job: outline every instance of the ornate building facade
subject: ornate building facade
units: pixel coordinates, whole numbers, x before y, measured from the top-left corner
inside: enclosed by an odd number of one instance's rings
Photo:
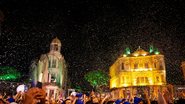
[[[147,52],[140,48],[140,47],[134,52],[132,53],[131,54],[129,49],[126,49],[126,51],[124,55],[116,60],[116,61],[110,68],[110,77],[111,75],[110,84],[110,88],[115,98],[125,97],[137,94],[139,94],[140,90],[144,87],[146,88],[147,87],[150,92],[156,92],[154,91],[158,90],[158,86],[161,86],[166,85],[166,72],[164,59],[164,55],[160,54],[158,50],[150,50],[150,52]]]
[[[60,52],[61,50],[61,42],[58,38],[54,38],[56,39],[53,39],[50,45],[50,49],[49,53],[41,55],[41,56],[35,68],[34,69],[32,76],[32,78],[38,85],[38,83],[42,83],[43,87],[46,89],[47,95],[48,97],[52,97],[56,98],[61,90],[66,88],[67,84],[67,70],[64,57]]]
[[[181,67],[183,75],[184,81],[185,79],[185,61],[184,61],[182,62],[181,63]]]

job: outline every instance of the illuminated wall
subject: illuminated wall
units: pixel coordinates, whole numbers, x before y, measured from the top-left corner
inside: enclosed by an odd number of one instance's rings
[[[37,66],[36,66],[32,76],[34,81],[37,82],[42,82],[44,84],[55,84],[59,86],[61,88],[66,87],[67,83],[67,70],[64,57],[63,56],[60,52],[61,50],[61,43],[59,39],[58,38],[54,38],[56,39],[53,39],[50,45],[50,49],[49,53],[41,55],[41,56],[38,62]]]
[[[185,80],[185,62],[184,60],[181,64],[181,67],[183,74]]]
[[[111,75],[110,84],[110,88],[120,88],[132,86],[140,86],[159,85],[165,85],[166,83],[166,71],[165,66],[164,57],[162,54],[161,55],[157,49],[149,52],[144,51],[144,50],[139,47],[135,52],[131,53],[129,51],[131,50],[127,49],[125,50],[127,50],[123,56],[117,59],[115,63],[110,67],[110,77]]]

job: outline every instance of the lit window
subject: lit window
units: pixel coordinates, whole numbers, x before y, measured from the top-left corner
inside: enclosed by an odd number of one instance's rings
[[[123,67],[127,70],[129,70],[129,63],[128,62],[124,64],[126,65]]]
[[[57,51],[58,51],[58,45],[56,43],[54,46],[54,50]]]
[[[159,68],[161,69],[159,70],[163,70],[163,65],[161,60],[160,63],[158,64],[160,64]]]
[[[164,75],[161,75],[161,81],[164,82],[165,82],[164,79]]]
[[[48,67],[51,68],[51,60],[49,60]]]
[[[141,83],[144,83],[144,77],[141,77]]]
[[[158,63],[154,62],[154,68],[157,68],[157,64]]]
[[[54,75],[52,73],[51,78],[51,82],[55,82],[56,80]]]
[[[124,67],[124,63],[121,63],[121,70],[122,70],[126,69]]]
[[[138,69],[138,63],[135,63],[134,65],[134,69]]]
[[[157,76],[156,78],[156,82],[159,82],[159,77]]]
[[[141,83],[140,82],[140,80],[138,76],[137,78],[137,84]]]
[[[126,80],[127,78],[126,83],[128,83],[129,79],[128,75],[126,78]]]
[[[149,67],[148,63],[145,63],[145,68],[149,68]]]
[[[149,83],[148,77],[145,77],[145,83]]]
[[[52,63],[52,68],[56,68],[56,60],[54,59]]]

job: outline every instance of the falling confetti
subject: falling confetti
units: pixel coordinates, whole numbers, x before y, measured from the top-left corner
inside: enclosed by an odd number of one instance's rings
[[[1,0],[0,4],[0,8],[3,13],[3,23],[1,24],[0,59],[0,66],[11,66],[17,68],[26,78],[32,61],[39,58],[41,54],[46,54],[49,50],[49,44],[53,38],[58,37],[62,43],[62,50],[61,52],[64,56],[67,63],[70,80],[72,86],[80,86],[87,85],[83,78],[86,73],[92,70],[101,69],[108,73],[109,71],[109,67],[113,64],[115,60],[123,54],[124,50],[128,47],[132,53],[134,51],[140,46],[149,52],[150,45],[157,47],[161,54],[164,54],[165,58],[167,74],[167,79],[168,83],[176,84],[180,84],[184,83],[180,65],[183,60],[185,60],[185,44],[184,46],[185,32],[185,4],[180,1],[153,1],[153,2],[145,0],[143,1],[127,0],[120,2],[108,2],[89,0],[81,1],[63,0],[59,6],[54,5],[58,2],[54,2],[43,1],[43,2],[28,0]]]

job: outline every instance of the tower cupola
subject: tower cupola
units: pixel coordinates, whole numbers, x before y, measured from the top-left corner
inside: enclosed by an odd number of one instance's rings
[[[61,42],[57,37],[53,39],[50,45],[50,51],[55,51],[60,52],[61,48]]]

